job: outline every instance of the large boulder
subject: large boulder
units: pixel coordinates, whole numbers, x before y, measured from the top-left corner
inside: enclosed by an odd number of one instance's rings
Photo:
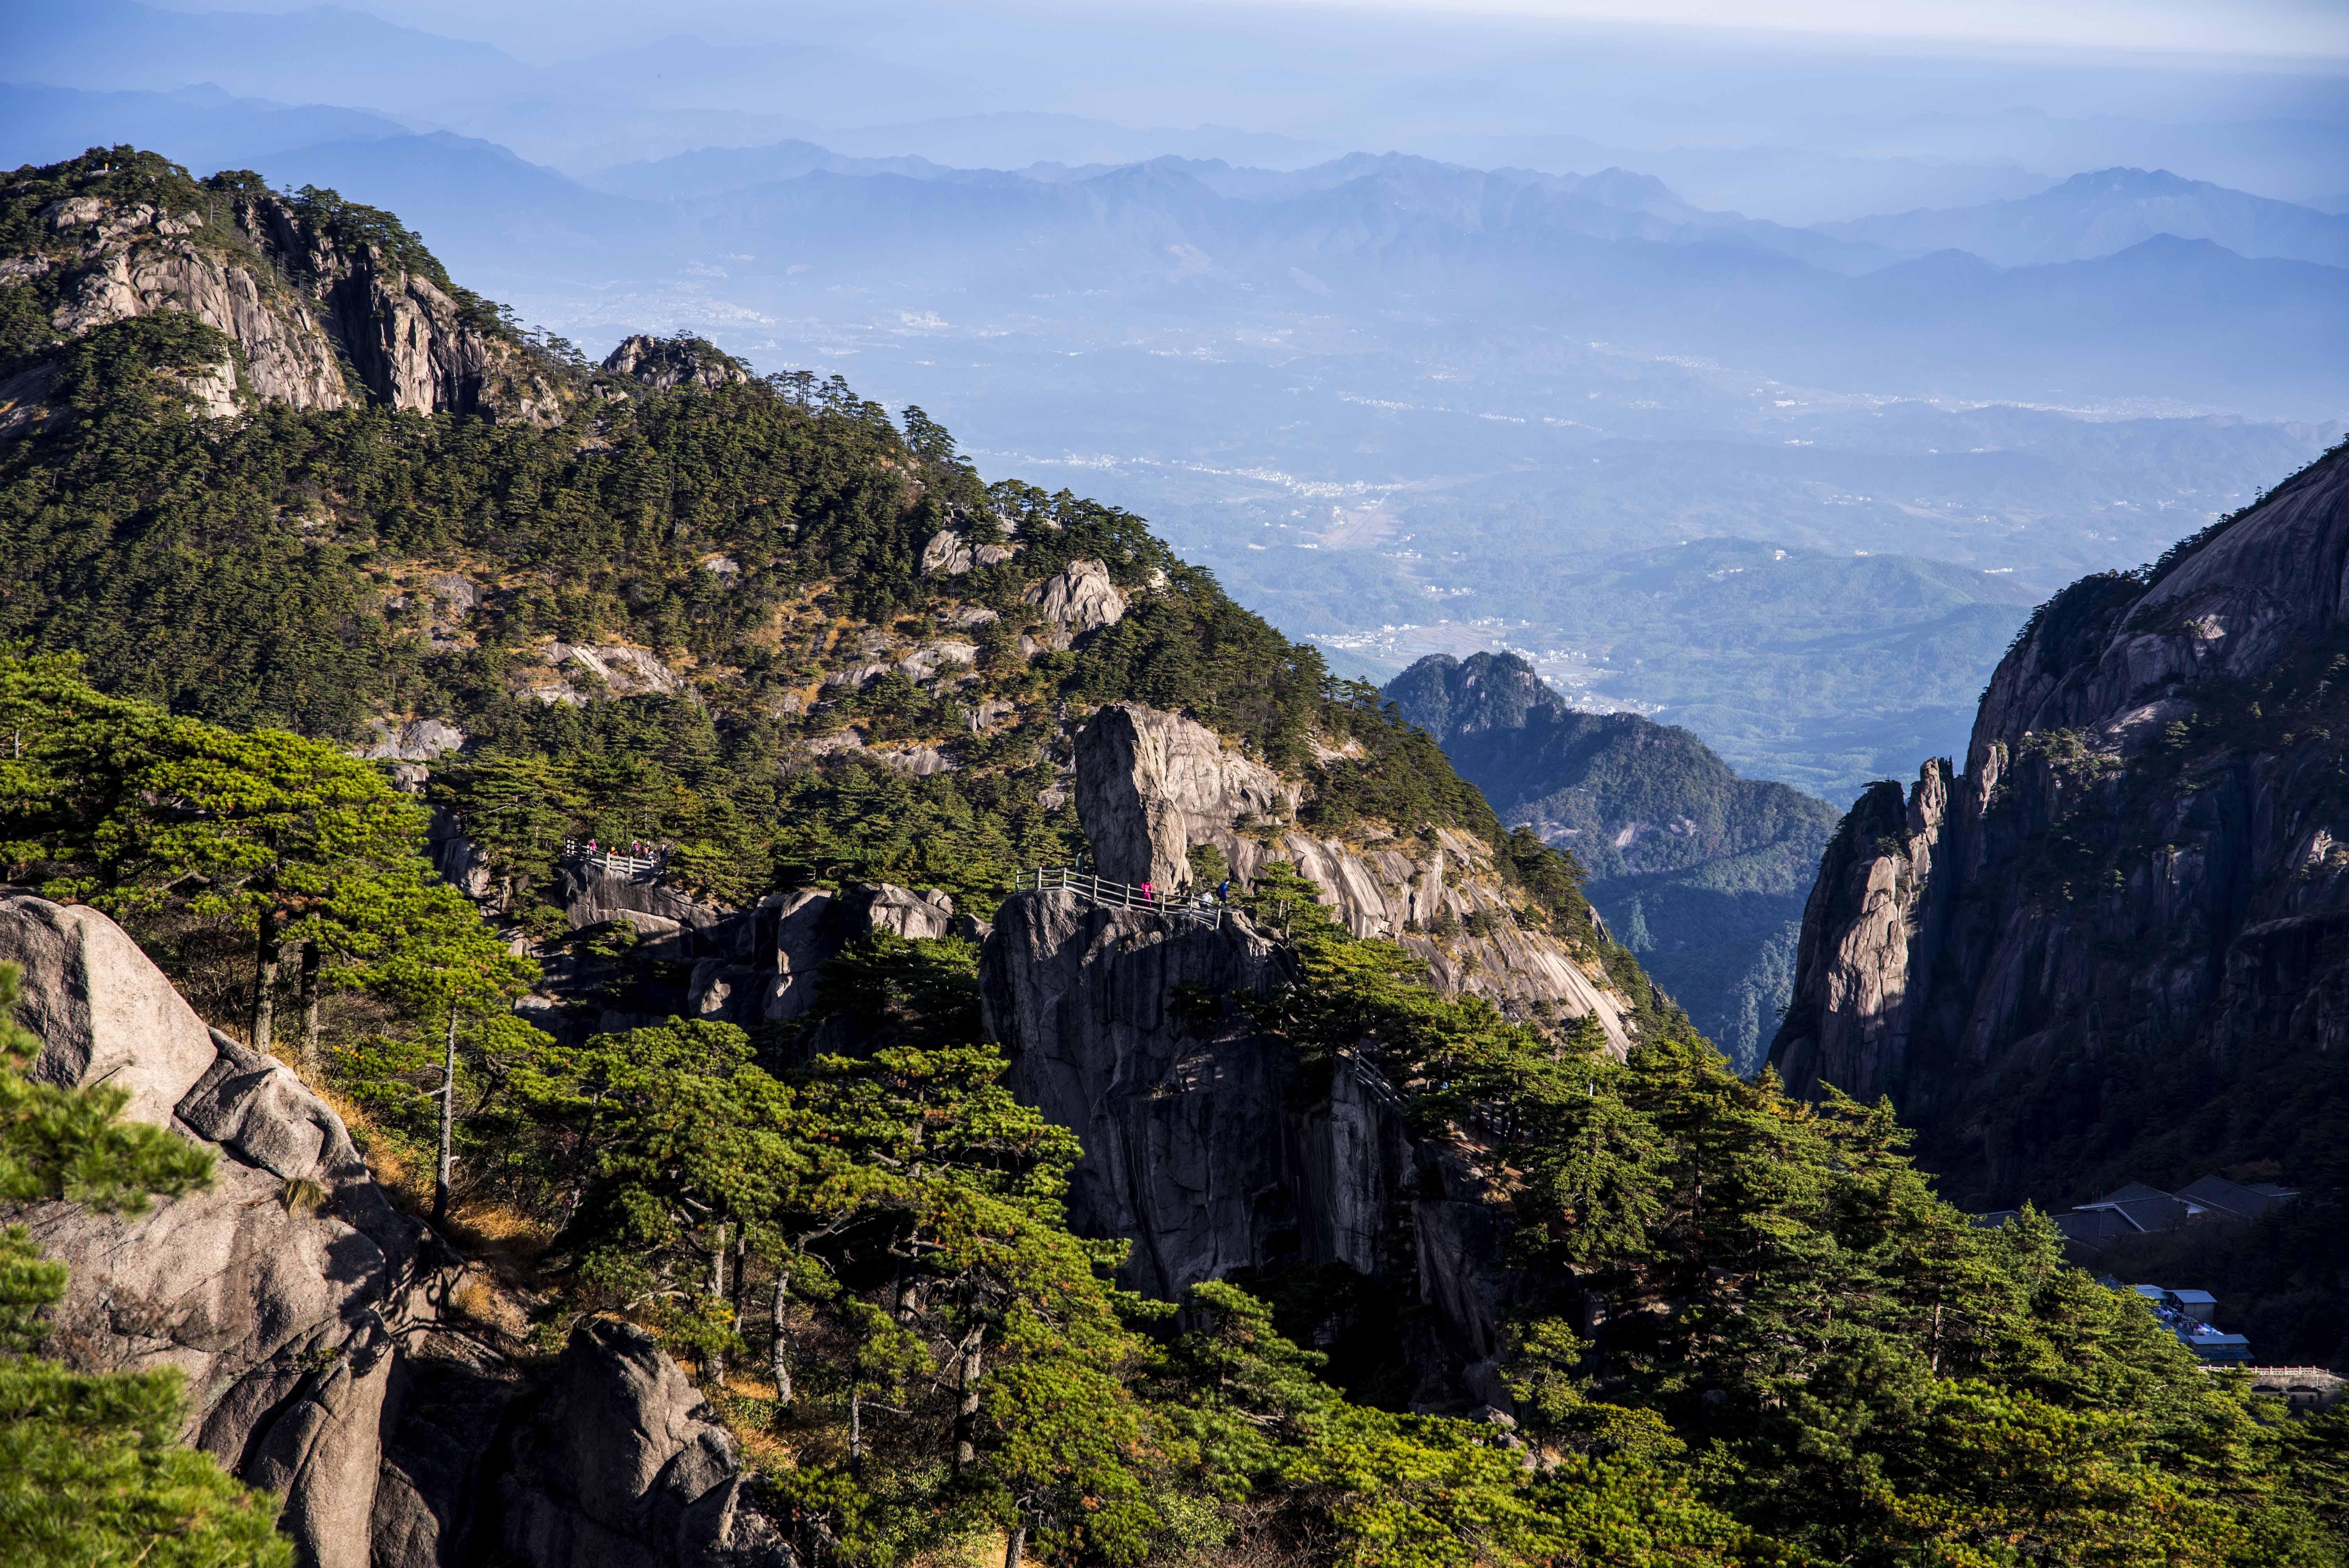
[[[1110,881],[1172,889],[1188,880],[1188,849],[1261,818],[1274,818],[1293,806],[1293,797],[1272,769],[1236,754],[1216,732],[1180,716],[1135,704],[1111,704],[1098,710],[1076,736],[1076,804],[1098,873]]]
[[[369,1568],[368,1528],[382,1452],[378,1430],[397,1339],[432,1315],[427,1277],[440,1253],[422,1224],[397,1212],[376,1184],[339,1119],[282,1065],[207,1028],[125,933],[98,913],[20,895],[0,902],[0,958],[26,970],[20,1019],[45,1041],[34,1070],[47,1081],[79,1088],[107,1082],[130,1089],[129,1119],[170,1127],[216,1153],[212,1187],[131,1217],[98,1214],[70,1203],[39,1204],[17,1214],[46,1254],[70,1267],[69,1295],[50,1313],[49,1351],[83,1371],[180,1369],[191,1393],[185,1435],[249,1481],[285,1495],[285,1526],[306,1563],[331,1568]]]
[[[86,907],[62,906],[30,895],[0,898],[0,963],[16,964],[23,972],[18,1020],[45,1042],[31,1071],[35,1079],[69,1088],[104,1082],[130,1095],[125,1116],[149,1124],[168,1125],[175,1107],[212,1066],[218,1050],[207,1026],[129,937],[109,917]]]
[[[1113,624],[1123,618],[1129,605],[1125,596],[1112,583],[1106,563],[1098,560],[1077,560],[1063,572],[1030,587],[1025,595],[1026,602],[1037,607],[1043,619],[1054,623],[1071,635]]]
[[[782,1568],[797,1560],[772,1523],[748,1503],[730,1439],[709,1405],[647,1333],[628,1324],[591,1319],[578,1326],[545,1386],[513,1428],[501,1484],[505,1551],[535,1568]]]

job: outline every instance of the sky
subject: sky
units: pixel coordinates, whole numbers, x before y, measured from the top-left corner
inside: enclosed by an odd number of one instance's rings
[[[920,26],[938,12],[959,13],[967,26],[998,16],[1008,26],[1217,27],[1246,18],[1260,24],[1281,9],[1328,15],[1382,12],[1392,18],[1539,27],[1598,24],[1683,26],[1711,31],[1916,41],[1941,48],[1954,43],[2001,51],[2023,46],[2136,52],[2168,51],[2283,58],[2349,59],[2349,0],[1293,0],[1285,7],[1156,0],[1144,4],[1102,0],[1081,6],[1049,4],[942,5],[880,0],[871,5],[777,4],[772,0],[667,0],[654,7],[631,0],[362,0],[350,7],[433,31],[491,42],[535,65],[680,28],[736,38],[877,38]],[[171,1],[176,10],[284,11],[305,8],[316,0],[241,0],[227,5]]]

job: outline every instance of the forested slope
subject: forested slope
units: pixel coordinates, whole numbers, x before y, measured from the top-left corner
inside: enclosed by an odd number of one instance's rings
[[[189,366],[250,364],[245,340],[165,298],[111,322],[48,324],[5,374],[47,366],[47,416],[0,454],[1,703],[0,851],[9,882],[0,952],[37,973],[43,1084],[157,1083],[166,1068],[86,1022],[129,976],[187,1053],[169,1088],[75,1114],[200,1132],[242,1194],[136,1230],[97,1212],[114,1187],[8,1179],[61,1252],[0,1273],[0,1329],[72,1365],[82,1405],[38,1404],[52,1361],[6,1361],[0,1388],[44,1445],[0,1446],[0,1506],[41,1517],[56,1560],[160,1560],[247,1494],[183,1486],[130,1521],[76,1511],[37,1460],[89,1435],[153,1456],[175,1431],[287,1501],[279,1524],[308,1557],[353,1563],[575,1563],[587,1549],[667,1564],[1177,1563],[2340,1563],[2341,1419],[2299,1420],[2203,1371],[2138,1305],[2066,1267],[2043,1221],[1979,1231],[1910,1168],[1890,1112],[1739,1079],[1589,922],[1569,861],[1501,823],[1422,732],[1286,642],[1115,509],[978,477],[917,408],[893,419],[836,381],[750,377],[703,344],[632,340],[600,370],[507,337],[556,396],[531,411],[192,397]],[[1182,1280],[1179,1304],[1120,1289],[1134,1238],[1071,1225],[1087,1150],[1015,1092],[1063,1065],[1081,1086],[1102,1035],[1168,1072],[1070,1101],[1109,1130],[1182,1130],[1210,1184],[1285,1151],[1230,1149],[1215,1079],[1242,1052],[1279,1091],[1266,1125],[1307,1135],[1361,1210],[1341,1258],[1268,1227],[1291,1267]],[[1197,885],[1253,857],[1228,908],[1102,907],[1017,881],[1035,862],[1106,857],[1119,826]],[[285,1330],[270,1273],[207,1266],[229,1247],[169,1245],[171,1223],[293,1238],[254,1253],[370,1289]],[[732,933],[764,949],[797,1012],[736,1019],[676,954]],[[1507,954],[1577,966],[1579,1008],[1480,987]],[[1418,1410],[1401,1362],[1454,1322],[1490,1342],[1435,1348],[1459,1382]],[[370,1212],[413,1255],[353,1271],[352,1216],[387,1191],[414,1215]],[[626,1026],[542,1031],[527,1006],[557,979]],[[864,923],[803,974],[791,921],[820,907]],[[588,838],[665,855],[647,881],[613,877],[564,845]],[[17,177],[46,202],[60,180],[105,208],[111,158]],[[127,1283],[169,1265],[183,1294],[126,1318]],[[196,1007],[164,1000],[118,942],[118,919]],[[255,1307],[228,1369],[212,1302]],[[190,1167],[134,1173],[166,1194],[199,1178]],[[5,1153],[53,1135],[0,1119]],[[608,1444],[675,1444],[634,1470]],[[1172,1160],[1143,1139],[1127,1172]],[[1241,1211],[1314,1197],[1247,1191]]]

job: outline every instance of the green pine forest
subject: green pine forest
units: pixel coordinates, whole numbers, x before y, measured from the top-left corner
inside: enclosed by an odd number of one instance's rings
[[[2042,1217],[1986,1232],[1934,1194],[1888,1106],[1791,1101],[1768,1072],[1743,1079],[1590,924],[1573,861],[1501,824],[1423,733],[1237,604],[1117,509],[978,476],[934,422],[801,375],[656,392],[615,384],[557,345],[512,335],[569,399],[554,428],[355,408],[194,419],[167,371],[231,352],[207,326],[164,313],[53,345],[12,315],[8,353],[56,357],[69,424],[0,448],[0,877],[112,913],[212,1020],[281,1054],[345,1110],[386,1186],[492,1266],[513,1336],[549,1357],[588,1315],[640,1321],[690,1368],[736,1435],[761,1502],[838,1564],[2330,1564],[2349,1562],[2349,1417],[2297,1418],[2199,1365],[2140,1307],[2073,1268]],[[978,1020],[977,948],[874,934],[828,965],[797,1043],[857,1042],[812,1057],[724,1024],[681,1020],[562,1044],[511,1010],[561,943],[625,959],[624,932],[567,929],[547,890],[564,838],[658,839],[692,891],[719,901],[859,878],[943,888],[984,913],[1025,866],[1074,858],[1074,813],[1042,804],[1066,760],[1062,719],[1114,698],[1185,710],[1310,786],[1299,816],[1325,834],[1481,833],[1526,922],[1549,925],[1640,1002],[1628,1061],[1583,1027],[1442,995],[1402,948],[1349,936],[1278,864],[1239,898],[1278,909],[1296,980],[1274,994],[1184,1000],[1240,1013],[1308,1069],[1362,1051],[1407,1093],[1417,1135],[1460,1145],[1489,1171],[1518,1278],[1505,1364],[1515,1421],[1404,1409],[1375,1334],[1309,1350],[1328,1303],[1283,1281],[1201,1284],[1173,1304],[1115,1287],[1122,1243],[1074,1235],[1063,1206],[1077,1141],[1013,1099]],[[66,1284],[19,1228],[0,1234],[0,1532],[29,1563],[281,1563],[273,1505],[173,1442],[183,1393],[166,1377],[78,1375],[41,1356],[40,1311]],[[0,1197],[134,1209],[207,1181],[184,1144],[117,1121],[120,1095],[34,1083],[29,1036],[0,1025]],[[1081,558],[1105,561],[1133,610],[1072,647],[1023,654],[1028,584]],[[472,743],[433,765],[421,799],[350,751],[379,717],[451,720]],[[431,804],[458,811],[492,859],[488,909],[439,882],[423,857]],[[544,655],[549,641],[652,649],[679,689],[617,694]],[[823,682],[932,641],[970,640],[976,683]],[[867,747],[957,738],[965,766],[923,778],[811,744],[854,726]],[[960,578],[923,577],[923,544],[947,525],[1021,552]],[[87,159],[13,188],[0,228],[94,175]],[[313,191],[317,221],[398,237],[396,221]],[[430,1160],[448,1060],[457,1176],[439,1182]],[[123,149],[111,160],[175,201],[204,189]]]

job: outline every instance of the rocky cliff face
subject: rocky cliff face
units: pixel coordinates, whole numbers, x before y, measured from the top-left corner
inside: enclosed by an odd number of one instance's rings
[[[420,244],[386,215],[320,196],[282,197],[249,177],[221,176],[201,183],[150,154],[118,168],[93,156],[50,168],[0,192],[19,242],[0,261],[0,288],[24,290],[47,331],[0,347],[0,356],[20,361],[4,378],[23,384],[0,398],[0,433],[36,428],[49,418],[39,372],[44,347],[123,320],[166,311],[183,311],[224,334],[235,347],[229,379],[245,396],[306,408],[336,408],[364,400],[412,411],[476,413],[549,424],[560,417],[563,394],[512,335],[468,296],[460,297]],[[217,415],[236,410],[233,392],[203,397],[202,411]]]
[[[1704,1032],[1742,1065],[1757,1067],[1789,991],[1805,893],[1836,819],[1832,807],[1780,783],[1740,779],[1692,733],[1629,713],[1594,714],[1575,710],[1515,654],[1476,654],[1464,661],[1436,655],[1417,662],[1385,688],[1406,718],[1434,735],[1460,772],[1485,791],[1506,822],[1529,824],[1547,841],[1573,852],[1590,876],[1585,891],[1622,941]]]
[[[2237,519],[2181,547],[2148,574],[2085,579],[2044,605],[1996,672],[1981,707],[1963,770],[1932,760],[1911,789],[1877,784],[1837,829],[1806,911],[1793,1003],[1771,1054],[1793,1087],[1812,1092],[1829,1083],[1864,1099],[1889,1093],[1959,1196],[1992,1202],[2068,1201],[2120,1173],[2163,1180],[2167,1163],[2288,1158],[2339,1086],[2349,1016],[2349,789],[2339,770],[2349,624],[2349,454],[2338,448]]]
[[[1070,1194],[1072,1222],[1085,1233],[1133,1241],[1123,1284],[1166,1300],[1202,1280],[1333,1263],[1405,1294],[1423,1307],[1403,1351],[1417,1403],[1444,1409],[1508,1404],[1495,1372],[1499,1315],[1512,1285],[1478,1172],[1453,1148],[1411,1136],[1397,1093],[1371,1068],[1350,1058],[1308,1065],[1288,1045],[1258,1034],[1234,998],[1275,988],[1290,978],[1278,944],[1236,913],[1213,924],[1163,911],[1102,909],[1065,892],[1019,894],[1002,905],[981,961],[982,1014],[989,1035],[1008,1046],[1013,1093],[1078,1134],[1085,1150]]]
[[[1010,1057],[1013,1092],[1077,1134],[1087,1154],[1073,1176],[1071,1216],[1087,1233],[1134,1242],[1123,1278],[1133,1288],[1169,1300],[1200,1280],[1338,1264],[1416,1305],[1403,1353],[1417,1403],[1453,1410],[1508,1404],[1495,1370],[1500,1315],[1515,1286],[1485,1174],[1463,1148],[1411,1133],[1400,1095],[1371,1068],[1349,1057],[1315,1064],[1256,1029],[1238,999],[1277,988],[1293,977],[1276,936],[1231,909],[1206,922],[1168,908],[1105,908],[1074,892],[1049,890],[1018,894],[1001,906],[981,957],[982,1020]],[[1202,725],[1136,704],[1112,704],[1094,712],[1076,736],[1074,796],[1099,875],[1177,895],[1191,879],[1190,851],[1214,844],[1243,886],[1276,859],[1291,862],[1356,934],[1394,939],[1428,961],[1436,985],[1521,1009],[1543,1002],[1567,1016],[1595,1016],[1619,1051],[1630,1044],[1622,1001],[1558,939],[1518,925],[1488,844],[1456,830],[1364,844],[1313,836],[1291,821],[1304,787],[1239,754]],[[1484,934],[1437,939],[1423,927],[1478,913]]]
[[[33,1070],[44,1080],[76,1087],[106,1081],[130,1091],[128,1118],[171,1128],[215,1153],[213,1186],[126,1220],[54,1202],[18,1213],[46,1254],[70,1266],[71,1294],[51,1315],[47,1352],[85,1371],[179,1368],[191,1393],[185,1437],[249,1483],[279,1492],[301,1563],[322,1568],[454,1568],[498,1555],[539,1568],[590,1563],[701,1568],[790,1563],[780,1537],[741,1501],[742,1482],[721,1426],[667,1358],[635,1331],[605,1324],[585,1328],[553,1367],[539,1366],[464,1306],[481,1286],[465,1264],[379,1190],[340,1119],[283,1066],[208,1028],[121,931],[95,912],[16,895],[0,900],[0,959],[24,970],[21,1021],[45,1042]]]
[[[1290,822],[1305,787],[1236,753],[1217,734],[1186,718],[1135,704],[1110,704],[1097,711],[1076,735],[1075,799],[1095,867],[1102,878],[1174,892],[1190,882],[1189,851],[1213,844],[1243,885],[1270,861],[1286,861],[1319,887],[1354,935],[1395,940],[1428,963],[1435,982],[1451,994],[1481,994],[1509,1008],[1548,1003],[1568,1016],[1596,1016],[1619,1051],[1629,1047],[1620,999],[1555,937],[1520,926],[1494,863],[1491,845],[1457,829],[1438,829],[1425,841],[1379,835],[1367,843],[1315,836]],[[1427,928],[1481,915],[1480,933],[1439,942]]]

